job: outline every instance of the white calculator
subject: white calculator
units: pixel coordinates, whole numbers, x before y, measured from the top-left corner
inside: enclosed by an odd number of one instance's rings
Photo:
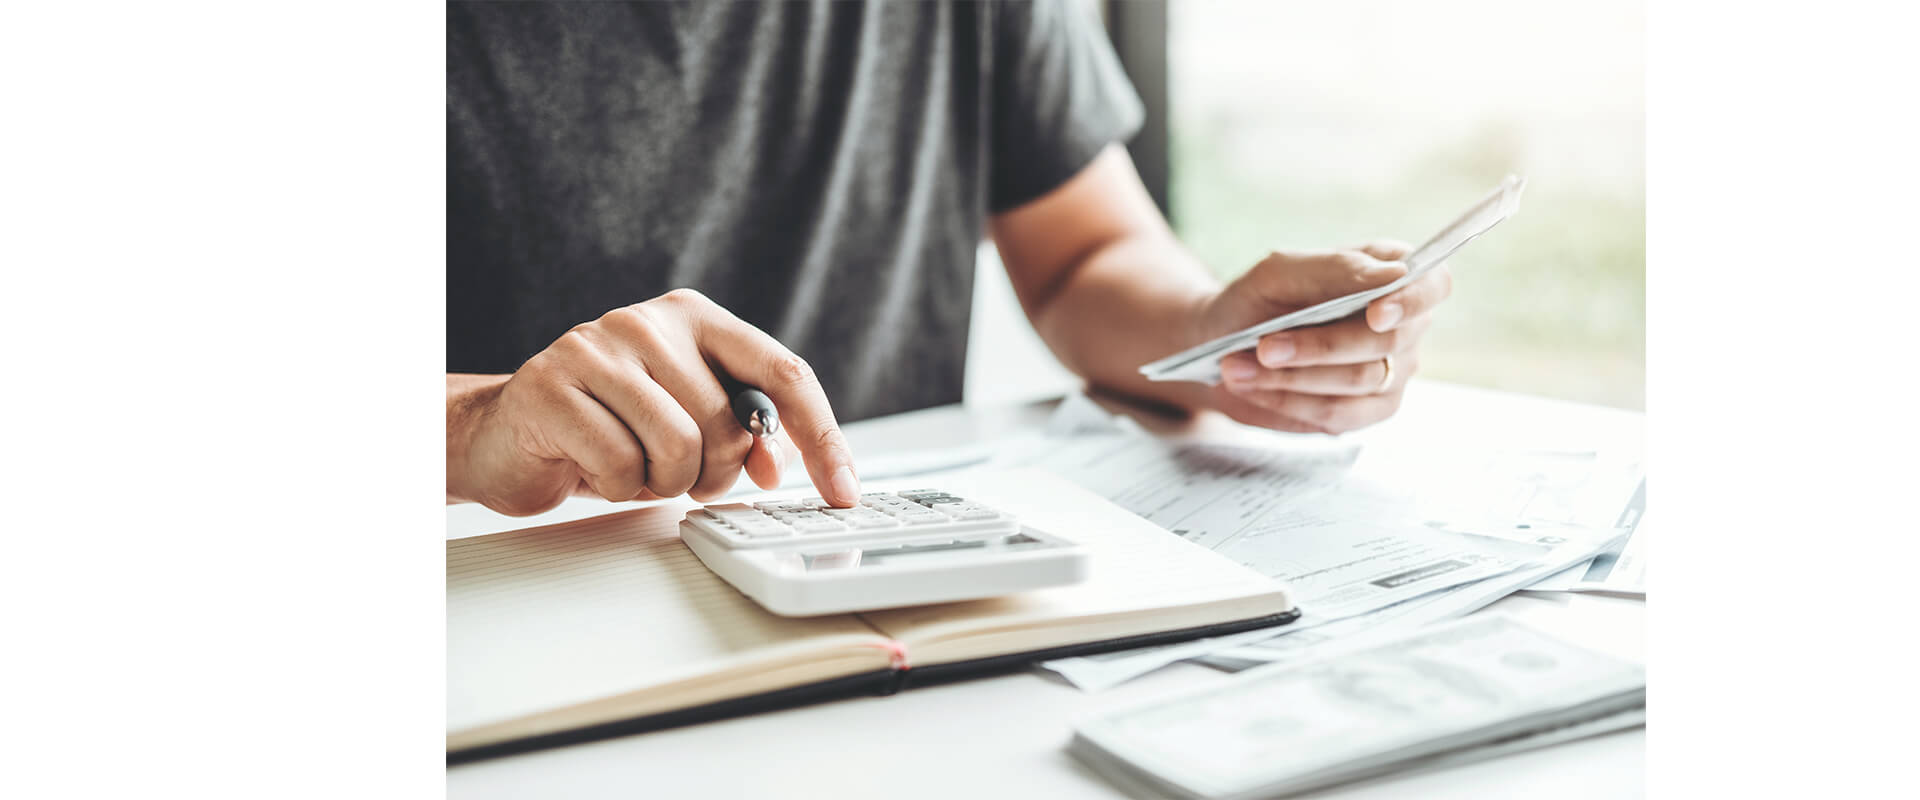
[[[680,525],[683,540],[708,568],[773,613],[788,616],[810,616],[983,598],[1080,582],[1087,575],[1089,558],[1083,547],[1023,525],[1005,512],[939,490],[922,489],[895,493],[866,493],[855,508],[833,508],[820,498],[712,505],[689,512]]]

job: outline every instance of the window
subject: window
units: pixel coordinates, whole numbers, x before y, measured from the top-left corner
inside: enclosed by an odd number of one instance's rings
[[[1350,245],[1386,235],[1416,244],[1512,171],[1530,180],[1518,214],[1454,259],[1455,293],[1428,334],[1420,374],[1432,378],[1638,409],[1644,404],[1644,132],[1642,7],[1636,3],[1461,0],[1447,4],[1369,0],[1328,3],[1175,0],[1167,5],[1166,44],[1170,213],[1185,242],[1224,279],[1237,276],[1272,248]]]

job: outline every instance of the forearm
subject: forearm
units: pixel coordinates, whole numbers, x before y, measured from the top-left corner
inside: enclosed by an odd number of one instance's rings
[[[1065,271],[1060,284],[1028,310],[1038,332],[1064,364],[1099,388],[1154,402],[1190,409],[1208,407],[1211,395],[1206,386],[1185,382],[1150,382],[1138,373],[1139,366],[1203,341],[1204,306],[1218,293],[1221,284],[1167,231],[1146,231],[1108,241]]]
[[[447,399],[446,412],[447,434],[446,466],[447,504],[475,501],[463,487],[467,486],[468,449],[475,423],[511,375],[451,374],[447,376]]]

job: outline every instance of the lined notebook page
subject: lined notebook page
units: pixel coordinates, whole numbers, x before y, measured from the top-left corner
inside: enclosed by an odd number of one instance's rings
[[[1130,635],[1217,624],[1284,612],[1293,608],[1282,584],[1154,525],[1091,492],[1047,472],[1028,470],[976,470],[939,478],[940,487],[1010,512],[1028,525],[1086,546],[1092,555],[1089,579],[1080,584],[999,598],[865,613],[861,615],[877,628],[906,643],[910,661],[915,664],[940,663]]]
[[[669,700],[695,700],[782,687],[715,686],[713,678],[732,670],[737,680],[764,683],[812,670],[850,674],[887,667],[887,655],[874,644],[887,641],[854,615],[789,620],[766,612],[709,571],[678,539],[677,524],[691,504],[673,504],[520,531],[447,542],[448,733],[601,700],[610,696],[706,678],[704,687],[673,689]]]

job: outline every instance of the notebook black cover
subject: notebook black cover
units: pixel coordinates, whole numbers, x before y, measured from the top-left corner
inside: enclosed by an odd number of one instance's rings
[[[950,663],[868,672],[679,710],[448,752],[448,766],[574,744],[864,695],[885,695],[909,688],[944,684],[966,679],[1017,671],[1035,662],[1174,643],[1288,624],[1299,618],[1299,609],[1233,622],[1084,643]]]

